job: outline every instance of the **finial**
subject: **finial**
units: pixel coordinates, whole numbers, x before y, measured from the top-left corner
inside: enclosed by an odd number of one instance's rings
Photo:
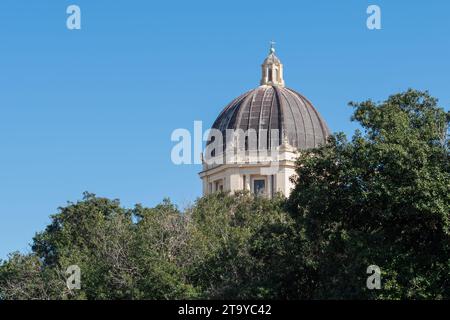
[[[274,47],[276,43],[275,41],[274,43],[273,39],[271,42],[270,40],[270,53],[275,53],[275,47]]]

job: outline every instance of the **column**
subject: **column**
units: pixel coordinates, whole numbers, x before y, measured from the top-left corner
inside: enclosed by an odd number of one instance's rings
[[[267,186],[267,194],[268,198],[272,198],[272,177],[274,176],[270,175],[268,175],[266,176]]]
[[[247,174],[245,176],[245,190],[247,190],[251,192],[251,185],[250,176],[251,175]]]

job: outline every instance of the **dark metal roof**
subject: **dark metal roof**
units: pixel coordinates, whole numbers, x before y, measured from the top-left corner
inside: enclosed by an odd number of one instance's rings
[[[325,122],[310,101],[295,91],[286,87],[272,86],[261,86],[238,97],[225,107],[213,124],[212,128],[220,130],[225,138],[226,129],[242,129],[245,131],[252,128],[258,132],[262,129],[266,129],[268,134],[267,141],[271,141],[270,133],[272,129],[277,129],[279,133],[279,146],[286,137],[290,145],[301,150],[316,147],[320,144],[324,143],[330,132]]]

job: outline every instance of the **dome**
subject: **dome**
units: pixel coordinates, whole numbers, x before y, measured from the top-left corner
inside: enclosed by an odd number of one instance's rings
[[[286,139],[290,145],[300,150],[312,148],[324,143],[330,132],[324,120],[308,99],[292,89],[276,85],[262,85],[238,97],[226,106],[212,125],[213,129],[220,130],[225,140],[227,129],[241,129],[245,131],[252,129],[258,133],[267,134],[267,141],[273,141],[271,136],[273,129],[278,130],[278,146]],[[257,141],[256,145],[260,146]]]
[[[297,158],[296,151],[310,149],[325,143],[329,132],[327,125],[310,101],[299,93],[285,86],[285,82],[283,78],[283,65],[280,60],[275,54],[274,42],[271,42],[270,50],[261,67],[262,74],[260,86],[237,97],[224,108],[212,125],[204,152],[201,154],[202,170],[199,174],[202,180],[204,196],[216,192],[235,192],[239,190],[246,190],[258,196],[273,198],[279,192],[288,197],[295,186],[294,182],[291,178],[297,176],[295,162]]]

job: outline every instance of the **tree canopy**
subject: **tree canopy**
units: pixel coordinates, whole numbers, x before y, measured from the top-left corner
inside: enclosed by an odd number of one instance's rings
[[[30,254],[12,253],[6,261],[0,262],[0,299],[311,299],[450,299],[450,181],[448,128],[450,117],[427,92],[410,90],[391,96],[384,102],[367,101],[349,104],[354,108],[353,120],[362,126],[349,141],[342,133],[333,134],[325,145],[300,153],[297,162],[297,174],[293,179],[295,187],[288,200],[280,195],[270,200],[243,192],[234,194],[216,193],[199,199],[187,209],[180,210],[167,199],[153,209],[138,205],[133,208],[124,208],[118,200],[112,200],[85,193],[83,199],[59,209],[46,229],[34,237]],[[66,285],[66,268],[75,264],[81,269],[81,289],[69,289]],[[367,268],[375,264],[381,271],[381,289],[372,291],[366,286]]]

